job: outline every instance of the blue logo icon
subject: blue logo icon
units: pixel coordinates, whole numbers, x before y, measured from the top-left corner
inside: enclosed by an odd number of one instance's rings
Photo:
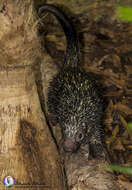
[[[3,184],[7,187],[12,187],[14,185],[15,181],[15,179],[13,177],[9,176],[5,176],[3,179]]]

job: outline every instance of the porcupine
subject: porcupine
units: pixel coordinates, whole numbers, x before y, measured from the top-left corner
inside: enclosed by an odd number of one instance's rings
[[[39,16],[46,11],[51,13],[57,18],[61,25],[66,36],[67,44],[65,58],[63,66],[57,74],[53,78],[50,82],[48,90],[48,96],[47,100],[48,112],[51,119],[52,123],[57,124],[58,122],[62,130],[63,138],[63,147],[65,151],[70,152],[76,152],[79,148],[81,144],[88,143],[91,151],[94,157],[102,155],[103,146],[101,137],[102,131],[103,102],[103,100],[95,81],[93,77],[88,73],[84,71],[80,64],[80,53],[79,42],[77,34],[71,22],[67,16],[56,6],[46,4],[38,8],[38,14]]]

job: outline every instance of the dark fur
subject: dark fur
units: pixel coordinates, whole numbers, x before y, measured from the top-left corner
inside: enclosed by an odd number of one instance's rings
[[[61,24],[67,39],[67,46],[65,60],[63,67],[59,72],[52,80],[50,83],[48,91],[48,99],[47,103],[48,107],[48,111],[54,123],[58,123],[62,129],[63,134],[64,138],[64,142],[69,150],[66,150],[73,152],[77,150],[82,143],[89,143],[94,156],[100,155],[103,149],[101,137],[102,131],[102,127],[103,105],[103,101],[102,97],[99,92],[98,88],[94,79],[90,74],[85,72],[80,66],[80,62],[79,59],[80,55],[79,46],[78,40],[76,32],[68,18],[56,7],[52,5],[45,5],[40,7],[38,12],[40,16],[44,11],[50,12],[57,17]],[[69,141],[66,139],[70,139]]]

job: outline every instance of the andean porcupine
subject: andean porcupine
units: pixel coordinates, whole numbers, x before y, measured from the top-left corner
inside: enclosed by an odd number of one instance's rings
[[[93,156],[100,156],[102,152],[103,148],[101,137],[102,126],[103,104],[102,98],[97,87],[96,83],[94,79],[90,74],[86,72],[81,68],[79,59],[80,53],[79,43],[77,35],[75,30],[69,19],[67,17],[60,9],[53,5],[49,5],[45,4],[47,5],[42,6],[38,9],[38,13],[39,17],[45,10],[51,13],[58,19],[61,24],[67,39],[67,46],[64,64],[62,69],[60,69],[59,73],[54,77],[50,83],[48,90],[48,98],[47,102],[48,110],[50,117],[54,123],[58,123],[62,129],[63,137],[64,138],[63,147],[65,151],[76,152],[82,143],[87,143],[89,144],[93,154]]]

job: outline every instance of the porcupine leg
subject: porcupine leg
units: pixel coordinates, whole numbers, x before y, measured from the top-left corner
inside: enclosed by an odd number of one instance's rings
[[[96,158],[105,158],[105,150],[102,142],[100,133],[99,129],[96,128],[96,129],[92,135],[90,139],[90,143],[89,141],[90,145],[90,151],[93,157]]]

